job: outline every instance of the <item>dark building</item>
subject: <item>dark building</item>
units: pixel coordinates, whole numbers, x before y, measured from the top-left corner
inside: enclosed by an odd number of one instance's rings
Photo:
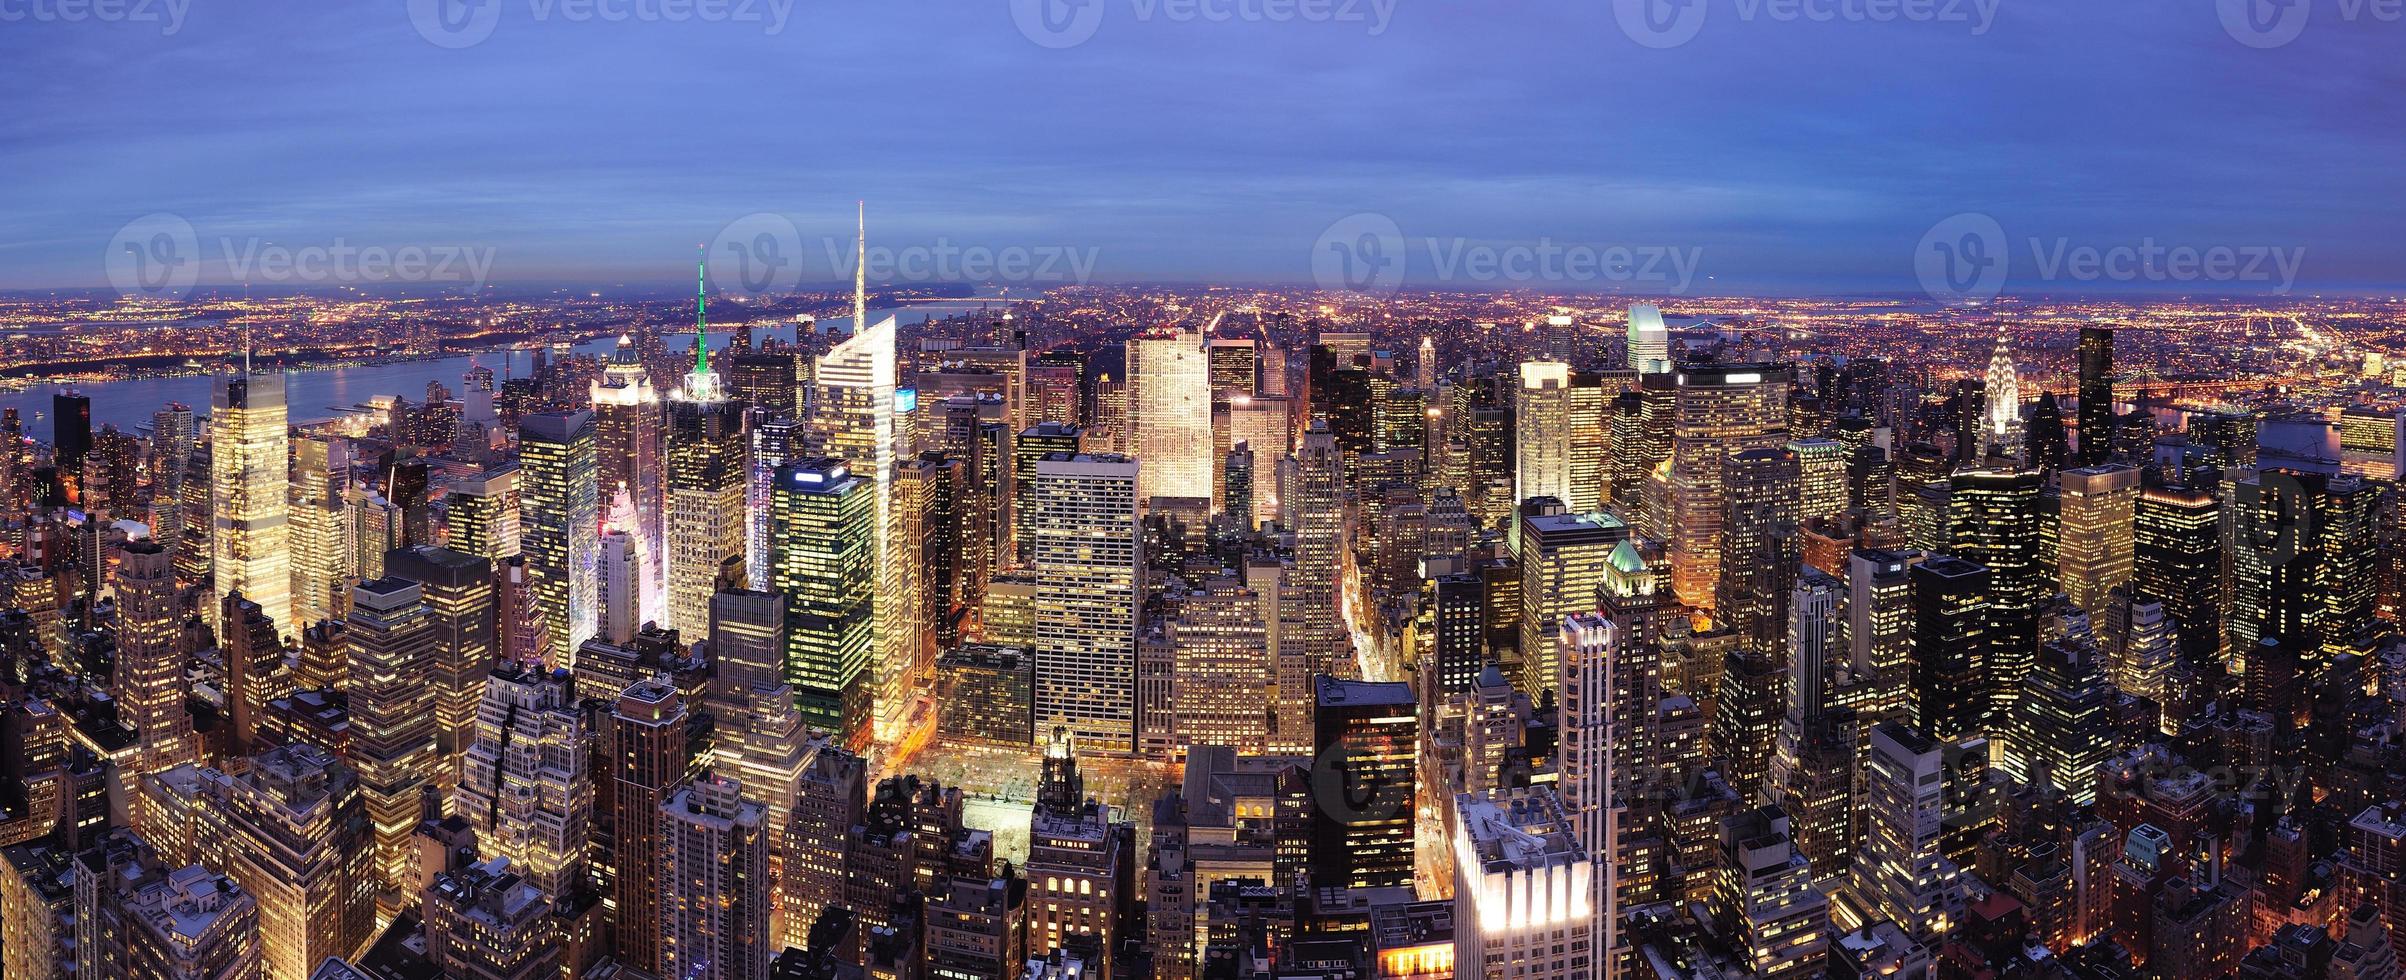
[[[2110,455],[2112,439],[2105,437],[2115,429],[2115,414],[2113,406],[2113,330],[2109,327],[2092,327],[2081,328],[2078,348],[2079,402],[2076,421],[2080,437],[2077,460],[2080,466],[2095,466],[2106,462]]]
[[[1420,728],[1416,699],[1409,684],[1352,681],[1325,676],[1317,677],[1316,756],[1312,771],[1311,872],[1315,888],[1411,886],[1414,873],[1414,826],[1416,806],[1415,748]]]

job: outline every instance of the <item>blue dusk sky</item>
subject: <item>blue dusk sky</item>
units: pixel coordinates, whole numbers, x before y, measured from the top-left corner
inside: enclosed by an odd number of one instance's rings
[[[1964,214],[1994,218],[2013,291],[2382,292],[2406,285],[2397,255],[2406,225],[2406,25],[2350,0],[1541,0],[0,0],[0,290],[107,286],[110,250],[141,220],[189,224],[205,284],[254,279],[280,249],[487,257],[487,282],[690,283],[696,244],[769,233],[800,245],[800,281],[848,278],[854,201],[867,200],[874,277],[1312,284],[1324,250],[1378,236],[1406,253],[1403,282],[1440,286],[1781,293],[1916,291],[1920,250],[1956,242]]]

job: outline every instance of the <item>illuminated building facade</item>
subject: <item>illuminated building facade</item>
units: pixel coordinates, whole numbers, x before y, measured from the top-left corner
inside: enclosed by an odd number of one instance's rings
[[[289,454],[284,378],[279,374],[243,373],[212,385],[210,540],[213,570],[211,611],[236,591],[268,611],[289,641],[301,629],[294,611],[288,518]]]
[[[1138,462],[1123,456],[1055,454],[1035,462],[1032,567],[1039,583],[1034,625],[1036,639],[1035,718],[1041,732],[1064,726],[1079,741],[1113,752],[1135,751],[1135,688],[1137,625],[1142,577],[1138,497],[1141,476]]]
[[[594,420],[589,411],[532,414],[520,421],[520,507],[522,551],[529,579],[533,614],[541,619],[545,645],[541,652],[547,663],[567,664],[572,652],[597,633],[595,558],[598,554],[600,505]]]

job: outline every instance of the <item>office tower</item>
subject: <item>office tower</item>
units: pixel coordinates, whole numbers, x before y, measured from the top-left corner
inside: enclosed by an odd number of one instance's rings
[[[291,573],[292,615],[300,617],[302,626],[342,618],[353,563],[349,541],[350,442],[334,434],[306,434],[292,444],[294,455],[288,507],[289,538],[292,550]]]
[[[1691,365],[1678,370],[1670,388],[1670,453],[1661,522],[1671,548],[1674,589],[1682,601],[1712,610],[1721,573],[1720,543],[1727,503],[1722,481],[1725,459],[1748,449],[1775,449],[1786,441],[1786,397],[1792,374],[1789,368],[1758,364]]]
[[[2057,397],[2052,393],[2042,390],[2026,423],[2022,456],[2028,465],[2048,471],[2061,470],[2072,464]]]
[[[1784,448],[1796,457],[1798,468],[1798,481],[1796,493],[1797,522],[1832,517],[1851,506],[1846,449],[1840,442],[1824,438],[1808,438],[1788,441]]]
[[[425,460],[407,460],[394,463],[387,472],[384,491],[398,515],[395,525],[397,542],[394,547],[431,543],[429,513],[430,475]]]
[[[1991,453],[2019,460],[2025,448],[2019,380],[2009,342],[2008,327],[2000,321],[1994,349],[1987,369],[1982,406],[1976,424],[1977,451],[1964,450],[1966,463],[1978,465]]]
[[[1768,775],[1770,795],[1790,818],[1796,848],[1824,874],[1837,873],[1852,863],[1857,836],[1854,815],[1858,802],[1857,753],[1861,740],[1857,711],[1839,703],[1853,694],[1843,655],[1843,619],[1838,610],[1842,585],[1832,576],[1809,570],[1798,579],[1788,609],[1785,645],[1787,652],[1786,702]]]
[[[613,865],[614,947],[625,962],[658,974],[665,963],[660,924],[664,921],[662,823],[673,788],[685,780],[692,762],[688,747],[688,709],[674,684],[656,678],[637,682],[624,690],[616,700],[607,735],[612,776],[609,803]],[[763,909],[762,931],[768,923]]]
[[[1522,977],[1534,980],[1582,980],[1613,975],[1607,963],[1616,947],[1619,915],[1608,905],[1599,909],[1591,896],[1610,891],[1599,882],[1610,876],[1609,858],[1598,858],[1573,829],[1574,816],[1555,793],[1544,786],[1458,795],[1451,808],[1455,857],[1453,962],[1458,975],[1469,977]]]
[[[1046,956],[1076,940],[1090,940],[1103,955],[1105,976],[1119,943],[1118,921],[1134,901],[1136,847],[1132,825],[1115,822],[1112,808],[1087,796],[1077,768],[1074,737],[1064,730],[1054,729],[1046,745],[1037,803],[1033,806],[1026,877],[1030,886],[1026,932],[1029,957]]]
[[[2266,637],[2281,634],[2280,625],[2293,617],[2301,636],[2291,638],[2310,663],[2320,663],[2351,648],[2373,619],[2375,575],[2364,565],[2378,551],[2375,538],[2380,485],[2349,474],[2333,476],[2285,469],[2241,470],[2227,473],[2225,529],[2231,587],[2227,632],[2234,662]],[[2244,674],[2248,665],[2235,662],[2236,672]]]
[[[271,700],[290,695],[295,679],[284,670],[284,647],[274,622],[255,604],[237,595],[228,595],[220,613],[220,656],[224,666],[226,714],[230,730],[229,755],[249,756],[262,716]]]
[[[1484,613],[1486,603],[1483,579],[1478,574],[1465,572],[1439,576],[1434,581],[1433,627],[1436,700],[1441,702],[1449,696],[1470,692],[1487,662]]]
[[[377,878],[387,895],[415,892],[410,866],[410,836],[425,814],[421,798],[427,788],[439,785],[436,734],[437,687],[434,683],[442,638],[419,583],[394,578],[365,581],[355,588],[346,627],[349,655],[350,762],[356,767],[374,829]]]
[[[284,380],[281,374],[250,374],[246,372],[212,385],[210,541],[213,571],[210,609],[215,610],[227,594],[238,592],[262,607],[281,627],[288,641],[299,632],[291,591],[289,529],[287,525],[289,460]]]
[[[1209,381],[1212,397],[1216,400],[1225,400],[1235,396],[1251,396],[1257,394],[1259,359],[1256,340],[1250,338],[1210,337],[1206,343],[1209,366]]]
[[[1519,364],[1520,385],[1513,400],[1514,503],[1534,497],[1550,497],[1567,503],[1571,498],[1570,424],[1571,381],[1569,365],[1550,361],[1532,361]]]
[[[1247,441],[1239,440],[1225,456],[1223,464],[1223,508],[1233,526],[1248,532],[1256,529],[1255,489],[1256,457]]]
[[[752,411],[747,418],[748,460],[745,513],[746,522],[745,565],[749,587],[766,590],[773,576],[772,504],[777,468],[805,455],[803,442],[807,434],[797,419]]]
[[[190,406],[180,402],[169,402],[153,415],[151,445],[152,460],[151,475],[153,480],[172,489],[181,483],[194,452],[197,439],[194,413]]]
[[[1953,931],[1961,870],[1943,852],[1947,792],[1942,747],[1909,726],[1886,721],[1871,728],[1865,778],[1864,835],[1862,851],[1851,869],[1854,888],[1878,915],[1893,921],[1917,938],[1927,939]]]
[[[1437,378],[1440,372],[1435,348],[1432,339],[1424,334],[1421,339],[1417,358],[1415,362],[1414,384],[1425,391],[1435,392],[1437,386]]]
[[[848,466],[833,459],[812,459],[780,466],[773,495],[774,590],[786,598],[786,649],[782,668],[784,681],[792,685],[807,725],[836,734],[842,743],[857,750],[867,744],[871,736],[873,662],[876,651],[876,486],[870,479],[854,475]]]
[[[893,487],[893,516],[899,533],[896,554],[904,563],[901,594],[907,620],[921,625],[903,668],[882,678],[875,696],[880,702],[897,701],[913,706],[910,715],[913,728],[925,720],[919,708],[932,683],[932,668],[938,647],[958,644],[960,633],[960,516],[957,510],[965,490],[963,464],[929,451],[899,462]]]
[[[1786,627],[1785,602],[1798,570],[1800,537],[1797,517],[1799,457],[1781,448],[1740,450],[1725,457],[1720,478],[1724,502],[1718,551],[1721,557],[1721,579],[1715,592],[1715,619],[1760,649],[1775,648]]]
[[[1674,369],[1670,356],[1668,331],[1658,307],[1648,304],[1637,304],[1629,309],[1626,336],[1627,365],[1629,369],[1645,374],[1664,373]]]
[[[1036,511],[1034,470],[1038,461],[1057,453],[1075,454],[1080,452],[1085,433],[1079,427],[1057,423],[1040,423],[1020,432],[1011,444],[1011,465],[1005,482],[1009,488],[1009,539],[1013,564],[1023,567],[1030,559],[1033,546],[1032,525]]]
[[[2113,385],[2115,372],[2113,352],[2114,330],[2109,327],[2083,326],[2080,332],[2078,348],[2078,407],[2076,420],[2079,436],[2078,463],[2085,467],[2101,465],[2110,458],[2111,439],[2103,437],[2114,429]]]
[[[1914,658],[1911,674],[1911,703],[1914,728],[1946,742],[1979,736],[1987,731],[1997,706],[1996,688],[2009,678],[1997,675],[1992,647],[1991,572],[1986,567],[1955,557],[1939,554],[1912,565],[1909,570]]]
[[[53,393],[53,460],[62,482],[81,489],[87,459],[94,446],[90,397],[70,390]],[[79,496],[75,502],[85,502]]]
[[[2058,478],[2060,497],[2058,524],[2058,578],[2062,591],[2094,621],[2102,622],[2113,591],[2129,586],[2134,572],[2135,508],[2140,492],[2139,470],[2127,466],[2101,465],[2063,471]]]
[[[796,801],[804,791],[805,773],[821,746],[810,739],[791,687],[782,672],[786,638],[786,598],[775,593],[726,589],[713,596],[710,646],[714,668],[704,705],[713,718],[712,764],[747,787],[746,794],[762,802],[769,841],[770,881],[774,892],[771,935],[779,935],[786,904],[789,834]]]
[[[1979,669],[1990,684],[1994,702],[1986,717],[1991,724],[2003,723],[2019,690],[2011,682],[2027,672],[2036,654],[2038,606],[2048,586],[2043,553],[2042,473],[2033,468],[1963,470],[1951,477],[1947,514],[1949,554],[1984,567],[1988,574],[1987,662]],[[1941,738],[1953,737],[1952,731],[1924,723],[1923,730]]]
[[[1186,329],[1167,329],[1140,334],[1127,342],[1130,414],[1134,443],[1133,457],[1144,465],[1136,497],[1140,502],[1155,497],[1211,498],[1212,471],[1210,414],[1211,380],[1200,334]]]
[[[1563,618],[1556,637],[1558,673],[1554,686],[1558,697],[1559,803],[1571,825],[1571,835],[1582,855],[1603,855],[1592,880],[1565,893],[1566,903],[1602,910],[1609,931],[1617,928],[1619,873],[1614,857],[1620,853],[1626,804],[1619,796],[1627,792],[1623,778],[1626,762],[1615,736],[1624,719],[1618,718],[1617,671],[1623,635],[1609,619],[1590,612]],[[1457,865],[1457,875],[1469,874],[1468,868]],[[1609,940],[1597,948],[1611,949]]]
[[[618,646],[630,646],[641,627],[642,583],[647,562],[639,535],[639,521],[627,507],[628,495],[622,492],[615,495],[601,534],[596,573],[596,604],[599,617],[597,638]]]
[[[1351,681],[1323,675],[1316,679],[1314,782],[1335,790],[1316,793],[1311,823],[1311,870],[1313,888],[1409,887],[1414,879],[1414,828],[1418,795],[1415,753],[1420,731],[1419,707],[1409,683]]]
[[[263,975],[259,901],[236,881],[197,864],[178,868],[166,864],[139,836],[119,831],[77,857],[74,915],[77,957],[75,976],[140,978],[164,980],[239,980]]]
[[[591,412],[553,412],[525,415],[520,422],[520,505],[521,543],[535,615],[540,618],[545,645],[540,652],[547,663],[567,664],[572,652],[593,636],[596,628],[594,556],[598,554],[599,492],[594,420]]]
[[[669,510],[661,433],[661,402],[631,338],[623,335],[588,394],[593,417],[598,496],[605,501],[622,490],[632,496],[640,526],[625,529],[640,538],[648,560],[642,576],[644,600],[638,619],[666,621],[676,626],[662,599],[671,542],[663,520]]]
[[[1237,576],[1210,577],[1179,601],[1177,615],[1164,624],[1164,641],[1175,655],[1171,720],[1161,727],[1174,734],[1180,755],[1188,745],[1228,746],[1248,755],[1266,752],[1270,732],[1262,698],[1273,682],[1273,662],[1262,597]],[[1147,730],[1157,727],[1147,718]]]
[[[487,673],[497,657],[498,605],[493,567],[481,557],[445,548],[418,546],[387,555],[387,575],[420,584],[427,613],[432,617],[435,654],[428,677],[433,685],[438,783],[447,799],[459,780],[459,763],[474,724]]]
[[[369,814],[355,772],[320,747],[296,743],[253,757],[242,774],[203,778],[202,822],[215,844],[188,856],[224,863],[214,867],[239,882],[259,902],[259,934],[268,978],[306,977],[326,958],[358,956],[377,932],[375,847]]]
[[[1056,454],[1035,462],[1032,567],[1040,587],[1036,618],[1036,723],[1041,731],[1063,726],[1079,739],[1115,752],[1135,750],[1135,664],[1142,568],[1138,497],[1141,476],[1139,462],[1124,456]]]
[[[1600,592],[1617,546],[1629,537],[1628,529],[1608,513],[1576,514],[1562,512],[1558,502],[1543,498],[1524,501],[1518,523],[1519,606],[1517,617],[1517,648],[1520,653],[1520,688],[1533,694],[1552,688],[1556,681],[1555,637],[1565,616],[1597,610]]]
[[[352,550],[345,563],[348,580],[356,581],[384,577],[384,557],[391,551],[402,546],[404,518],[399,508],[381,493],[365,486],[353,486],[346,491],[345,510],[347,527],[346,538]]]
[[[780,878],[784,945],[802,946],[824,910],[843,903],[846,878],[846,851],[851,829],[864,823],[867,796],[865,764],[859,757],[834,746],[822,746],[812,756],[804,772],[799,795],[795,799],[783,851],[784,862]]]
[[[1295,531],[1293,597],[1300,614],[1295,640],[1301,644],[1303,664],[1309,674],[1334,673],[1339,658],[1351,655],[1351,637],[1339,611],[1340,564],[1349,551],[1349,526],[1345,518],[1343,464],[1333,435],[1323,421],[1313,421],[1297,451],[1281,466],[1282,513]]]
[[[661,975],[697,980],[766,980],[776,944],[768,923],[772,912],[769,834],[763,805],[745,796],[740,782],[707,772],[677,790],[661,805],[658,886]]]
[[[1071,352],[1049,352],[1037,357],[1027,368],[1024,414],[1034,423],[1057,422],[1076,425],[1083,424],[1081,377],[1082,361]]]
[[[536,607],[533,580],[522,554],[504,560],[496,567],[497,643],[501,661],[543,663],[558,666],[570,666],[566,659],[554,661],[547,619]]]
[[[1710,908],[1751,976],[1766,978],[1818,976],[1828,951],[1830,922],[1827,897],[1812,884],[1813,869],[1791,841],[1791,820],[1778,806],[1763,806],[1723,819],[1720,829],[1721,874],[1711,897]]]
[[[185,706],[184,648],[177,583],[168,553],[154,541],[138,540],[126,544],[115,572],[117,656],[113,690],[121,721],[135,730],[137,749],[122,775],[128,780],[197,760],[198,750],[191,717]]]
[[[665,496],[667,627],[698,635],[708,630],[710,601],[721,565],[730,557],[746,554],[746,449],[742,405],[724,393],[719,374],[709,366],[707,347],[697,338],[695,368],[667,401]]]
[[[1008,980],[1019,973],[1027,962],[1024,925],[1028,882],[1012,873],[992,878],[955,878],[940,883],[925,908],[924,935],[925,967],[931,975],[969,980]],[[1176,956],[1177,950],[1156,948],[1157,957]]]
[[[1564,500],[1571,509],[1583,512],[1600,510],[1611,501],[1611,419],[1613,402],[1621,390],[1604,376],[1590,372],[1576,372],[1570,376],[1565,416],[1568,468],[1568,496]],[[1419,417],[1414,424],[1424,428],[1427,420]],[[1413,415],[1423,414],[1415,403]]]
[[[1882,549],[1856,549],[1847,560],[1844,636],[1848,644],[1848,671],[1869,689],[1861,700],[1863,723],[1870,724],[1880,720],[1907,720],[1911,718],[1910,694],[1914,660],[1914,605],[1910,567],[1919,556]]]
[[[2133,598],[2160,601],[2171,620],[2183,661],[2194,666],[2216,662],[2224,640],[2221,579],[2224,553],[2221,528],[2221,504],[2208,492],[2170,485],[2146,488],[2135,501],[2133,519],[2134,552],[2132,586]]]
[[[484,558],[496,565],[521,553],[521,534],[517,479],[519,468],[513,461],[453,480],[445,523],[449,535],[447,548]]]
[[[453,813],[472,826],[481,856],[509,860],[515,872],[554,900],[571,897],[582,885],[595,805],[590,759],[593,734],[574,692],[573,677],[565,670],[547,670],[539,664],[504,663],[488,674],[473,720],[472,741],[465,754]]]
[[[421,902],[426,962],[447,977],[473,977],[479,980],[544,980],[561,975],[564,941],[562,923],[567,917],[554,915],[553,897],[504,860],[496,859],[453,870],[435,872]]]
[[[2004,729],[2002,760],[2005,769],[2023,784],[2051,788],[2084,805],[2095,802],[2098,769],[2116,743],[2112,712],[2113,689],[2108,687],[2100,654],[2094,643],[2081,636],[2044,644],[2031,671],[2012,680],[2021,688],[2011,719]]]
[[[842,460],[870,486],[875,538],[871,565],[875,598],[869,685],[909,667],[919,643],[918,633],[926,627],[909,619],[903,603],[903,565],[891,508],[892,479],[900,451],[897,443],[895,325],[890,317],[865,330],[859,329],[820,361],[819,376],[821,389],[813,423],[821,447],[828,455]],[[873,736],[880,745],[895,742],[912,705],[864,705],[873,712]],[[856,313],[865,306],[856,281]]]

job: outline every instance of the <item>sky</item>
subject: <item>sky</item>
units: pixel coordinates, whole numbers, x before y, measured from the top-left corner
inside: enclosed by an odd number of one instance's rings
[[[1925,291],[1932,257],[2006,255],[1997,292],[2313,293],[2406,290],[2395,244],[2405,223],[2406,25],[2353,0],[2022,0],[470,0],[0,0],[0,290],[108,286],[128,244],[169,232],[197,247],[199,283],[374,281],[690,283],[698,246],[710,246],[714,290],[849,279],[855,201],[867,201],[873,280],[988,279],[1038,286],[1082,280],[1563,289],[1650,294]]]

